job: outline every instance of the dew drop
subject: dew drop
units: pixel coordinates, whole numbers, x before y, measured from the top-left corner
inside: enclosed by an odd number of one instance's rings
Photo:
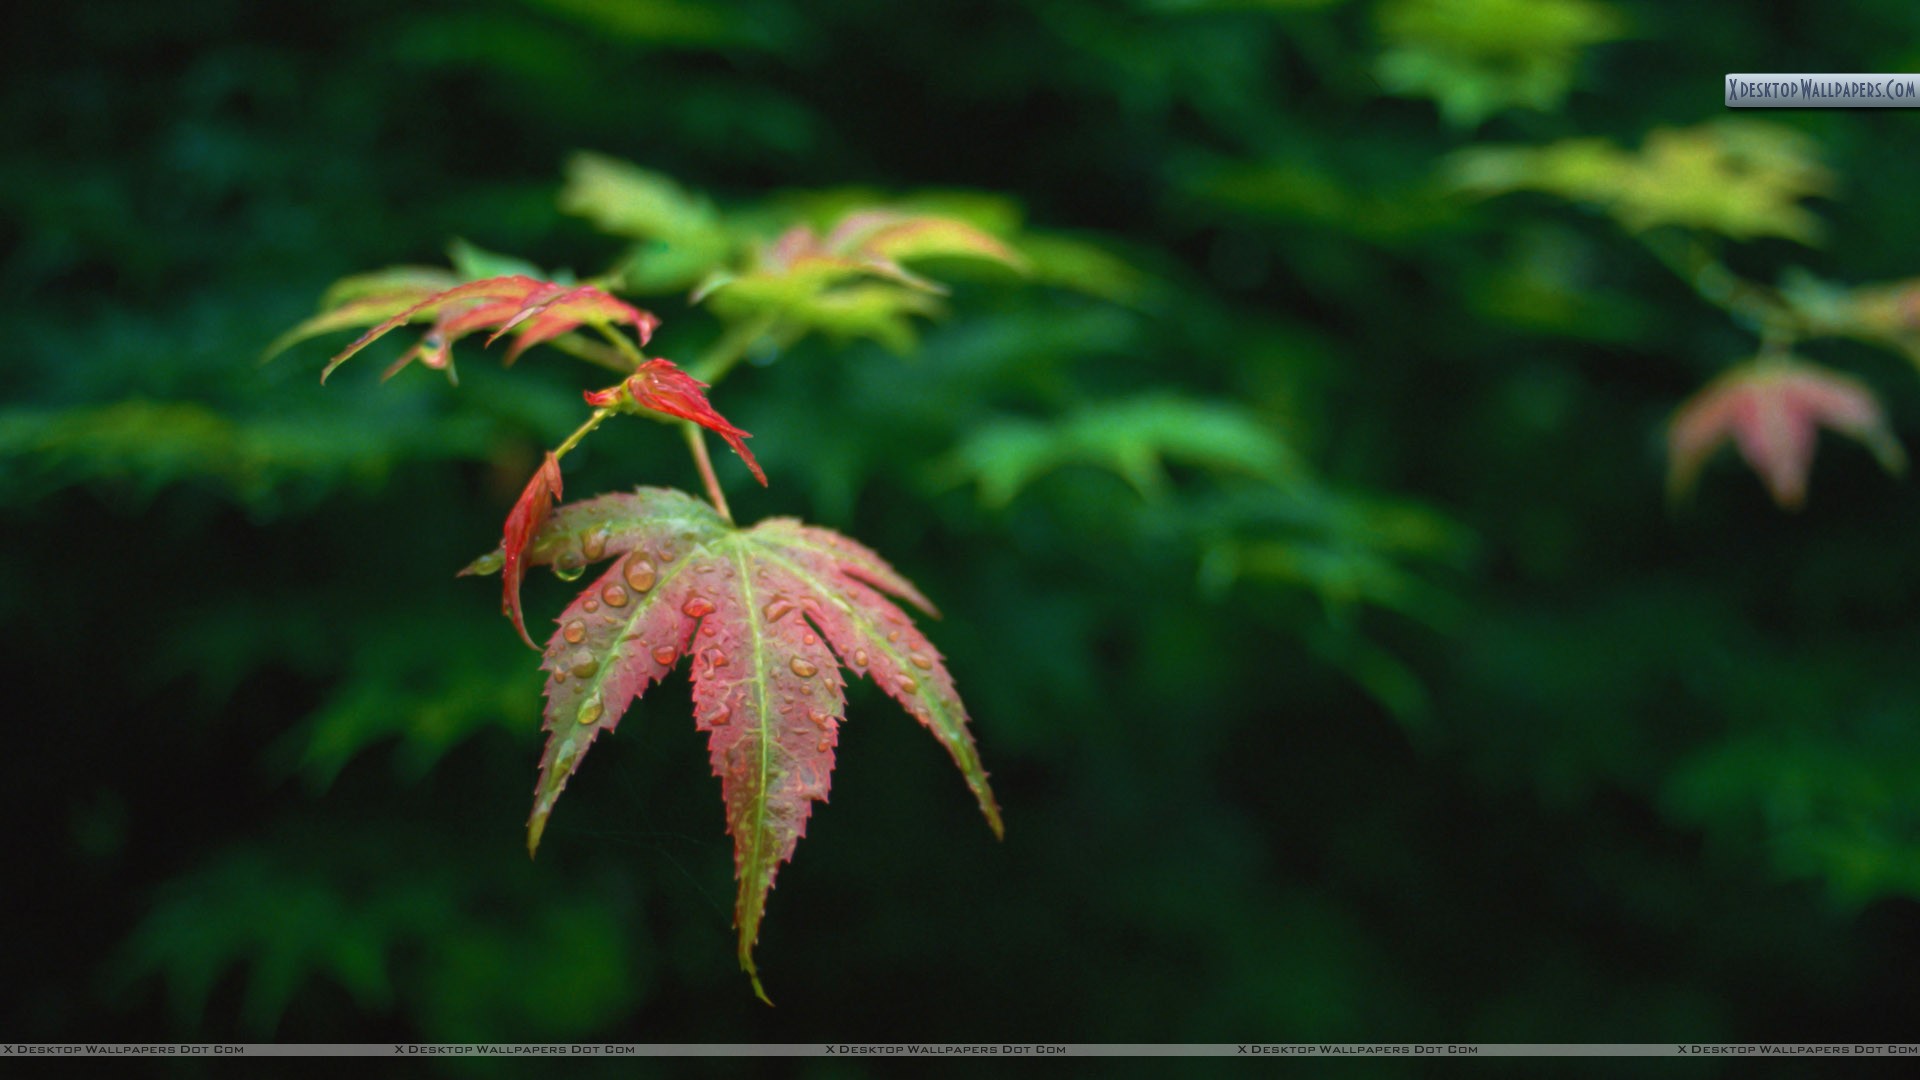
[[[562,684],[567,680],[567,673],[563,670],[554,670],[551,674],[552,682],[557,685]]]
[[[640,554],[636,553],[629,558],[625,567],[624,576],[628,584],[635,592],[643,594],[649,591],[654,586],[657,576],[654,566]]]
[[[584,601],[582,606],[584,611],[590,613],[598,611],[600,607],[599,601],[589,595]]]
[[[701,631],[706,636],[716,636],[718,632],[718,625],[712,622],[702,623]]]
[[[904,675],[900,675],[897,680],[898,687],[904,692],[909,693],[915,693],[918,689],[918,684],[916,680],[910,676]]]
[[[718,567],[712,563],[706,563],[696,567],[696,572],[700,574],[711,574],[715,572]]]
[[[794,657],[790,662],[790,668],[795,675],[801,678],[808,678],[816,674],[818,669],[815,665],[800,657]]]
[[[603,588],[601,595],[607,605],[618,608],[625,606],[629,601],[629,594],[625,588],[617,583],[611,583]]]
[[[701,597],[695,597],[688,600],[682,608],[683,613],[690,618],[699,618],[712,613],[715,609],[715,605],[710,601]]]
[[[864,649],[856,649],[853,654],[853,662],[856,667],[865,668],[869,662],[869,658]]]
[[[577,644],[583,641],[586,629],[584,623],[579,620],[574,620],[567,623],[563,629],[563,637],[567,642]]]
[[[552,567],[552,571],[555,577],[563,581],[569,582],[577,580],[584,574],[585,565],[566,565],[556,562]]]
[[[824,753],[830,751],[833,745],[831,738],[821,738],[818,742],[816,747],[817,751]]]
[[[783,599],[775,599],[765,606],[763,613],[768,623],[777,622],[792,612],[796,608],[790,601]]]
[[[729,723],[731,715],[731,708],[723,705],[714,713],[705,719],[705,723],[711,727],[724,726]]]
[[[897,643],[900,636],[900,631],[896,630],[889,633],[886,640],[890,643]]]
[[[809,715],[809,719],[814,725],[823,729],[827,729],[830,718],[827,714],[819,710],[810,710]]]
[[[595,723],[603,714],[604,709],[600,698],[596,696],[588,699],[582,704],[577,714],[577,719],[580,724],[587,725]]]
[[[804,634],[802,640],[804,645],[812,645],[817,644],[818,640],[816,636],[810,632]]]
[[[929,670],[933,666],[933,662],[930,658],[923,654],[915,652],[909,654],[910,661],[917,667],[923,670]]]
[[[706,651],[704,655],[708,663],[710,673],[714,670],[728,665],[730,661],[726,654],[720,649],[712,648]]]
[[[663,666],[670,667],[675,663],[678,657],[678,651],[670,646],[660,646],[652,650],[652,656],[656,662]]]
[[[659,555],[662,562],[673,562],[677,557],[677,552],[670,546],[664,545],[660,548]]]
[[[600,667],[599,662],[587,653],[583,652],[574,657],[570,664],[569,671],[573,676],[584,679],[590,677],[598,672]]]
[[[590,561],[597,560],[604,556],[608,535],[607,529],[603,526],[595,529],[586,535],[582,541],[582,550],[586,558]]]

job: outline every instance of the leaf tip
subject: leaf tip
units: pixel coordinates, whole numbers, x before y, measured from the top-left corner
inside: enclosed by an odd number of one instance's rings
[[[743,947],[740,958],[743,970],[748,976],[755,996],[768,1007],[775,1007],[765,990],[750,954],[750,945]]]
[[[455,573],[457,577],[472,576],[484,576],[501,572],[504,562],[503,552],[497,549],[477,558]]]

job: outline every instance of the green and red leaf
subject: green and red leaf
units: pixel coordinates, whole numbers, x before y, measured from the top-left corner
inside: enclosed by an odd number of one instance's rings
[[[493,327],[488,344],[509,332],[518,330],[520,336],[506,358],[509,364],[525,349],[584,325],[601,326],[630,325],[644,346],[659,323],[656,317],[591,286],[571,286],[520,275],[509,275],[468,282],[427,295],[375,325],[330,361],[321,374],[323,381],[343,362],[399,325],[429,316],[435,322],[422,341],[386,372],[389,377],[416,357],[434,366],[445,366],[452,343],[468,334]]]
[[[890,596],[933,612],[923,596],[874,552],[835,533],[781,518],[738,529],[704,503],[673,490],[645,489],[564,506],[519,554],[522,564],[551,563],[565,570],[610,557],[613,565],[566,609],[546,650],[548,739],[529,826],[529,849],[536,848],[558,796],[599,732],[613,729],[635,699],[686,657],[691,665],[695,725],[707,735],[711,766],[721,781],[728,830],[734,839],[740,962],[764,1000],[752,953],[776,871],[792,856],[816,801],[826,800],[844,711],[844,671],[871,678],[933,733],[955,761],[997,836],[1003,825],[950,674],[940,655]],[[499,563],[490,557],[472,567],[484,573]]]

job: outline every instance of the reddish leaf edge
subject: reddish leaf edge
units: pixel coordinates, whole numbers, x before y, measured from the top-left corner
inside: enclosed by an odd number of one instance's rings
[[[557,457],[550,450],[506,518],[503,530],[502,545],[503,613],[508,615],[521,638],[531,649],[540,650],[525,628],[520,593],[526,567],[524,554],[533,537],[548,520],[554,503],[563,496],[562,476]]]

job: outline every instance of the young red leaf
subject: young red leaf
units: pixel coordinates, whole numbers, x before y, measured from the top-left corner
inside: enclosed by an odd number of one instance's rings
[[[705,395],[707,384],[688,375],[667,359],[655,359],[647,362],[617,386],[585,393],[585,401],[597,407],[614,407],[630,411],[641,408],[689,420],[720,435],[747,465],[757,480],[766,486],[766,476],[743,441],[751,434],[736,427],[712,408]]]
[[[427,298],[452,286],[458,281],[450,272],[433,268],[397,267],[342,279],[329,289],[322,302],[322,311],[281,335],[263,351],[263,360],[270,359],[303,340],[336,330],[373,325],[414,307]]]
[[[873,679],[935,735],[958,765],[996,836],[1002,822],[968,727],[968,718],[941,657],[889,594],[932,612],[919,592],[872,551],[837,534],[783,518],[737,529],[704,503],[675,491],[643,489],[562,507],[521,554],[525,563],[571,568],[611,556],[615,563],[567,608],[546,651],[548,738],[529,827],[529,850],[536,848],[556,800],[597,734],[615,727],[634,699],[686,657],[691,664],[695,726],[707,734],[711,764],[722,785],[728,830],[734,841],[738,890],[735,916],[740,963],[764,1000],[752,953],[774,878],[804,833],[813,800],[826,800],[843,713],[843,669]],[[496,561],[487,557],[472,568],[488,572]]]
[[[520,588],[525,572],[525,551],[533,537],[547,521],[553,503],[562,496],[562,477],[557,458],[549,451],[543,462],[507,516],[502,541],[503,612],[509,615],[515,628],[530,647],[538,649],[525,630],[520,599]]]
[[[1820,426],[1829,428],[1864,443],[1890,473],[1902,471],[1905,457],[1872,390],[1860,382],[1818,366],[1796,361],[1745,364],[1710,384],[1681,407],[1669,425],[1670,493],[1677,497],[1690,492],[1707,457],[1730,438],[1782,508],[1797,509],[1804,499]]]
[[[510,364],[526,347],[549,340],[582,325],[632,325],[643,346],[659,323],[656,317],[590,286],[569,286],[519,275],[474,280],[433,294],[377,324],[333,358],[322,372],[322,382],[344,361],[389,331],[422,315],[433,314],[436,321],[419,346],[407,353],[386,373],[390,376],[416,356],[443,367],[452,343],[467,334],[491,327],[495,330],[488,343],[513,330],[520,329],[520,339],[506,357]]]

